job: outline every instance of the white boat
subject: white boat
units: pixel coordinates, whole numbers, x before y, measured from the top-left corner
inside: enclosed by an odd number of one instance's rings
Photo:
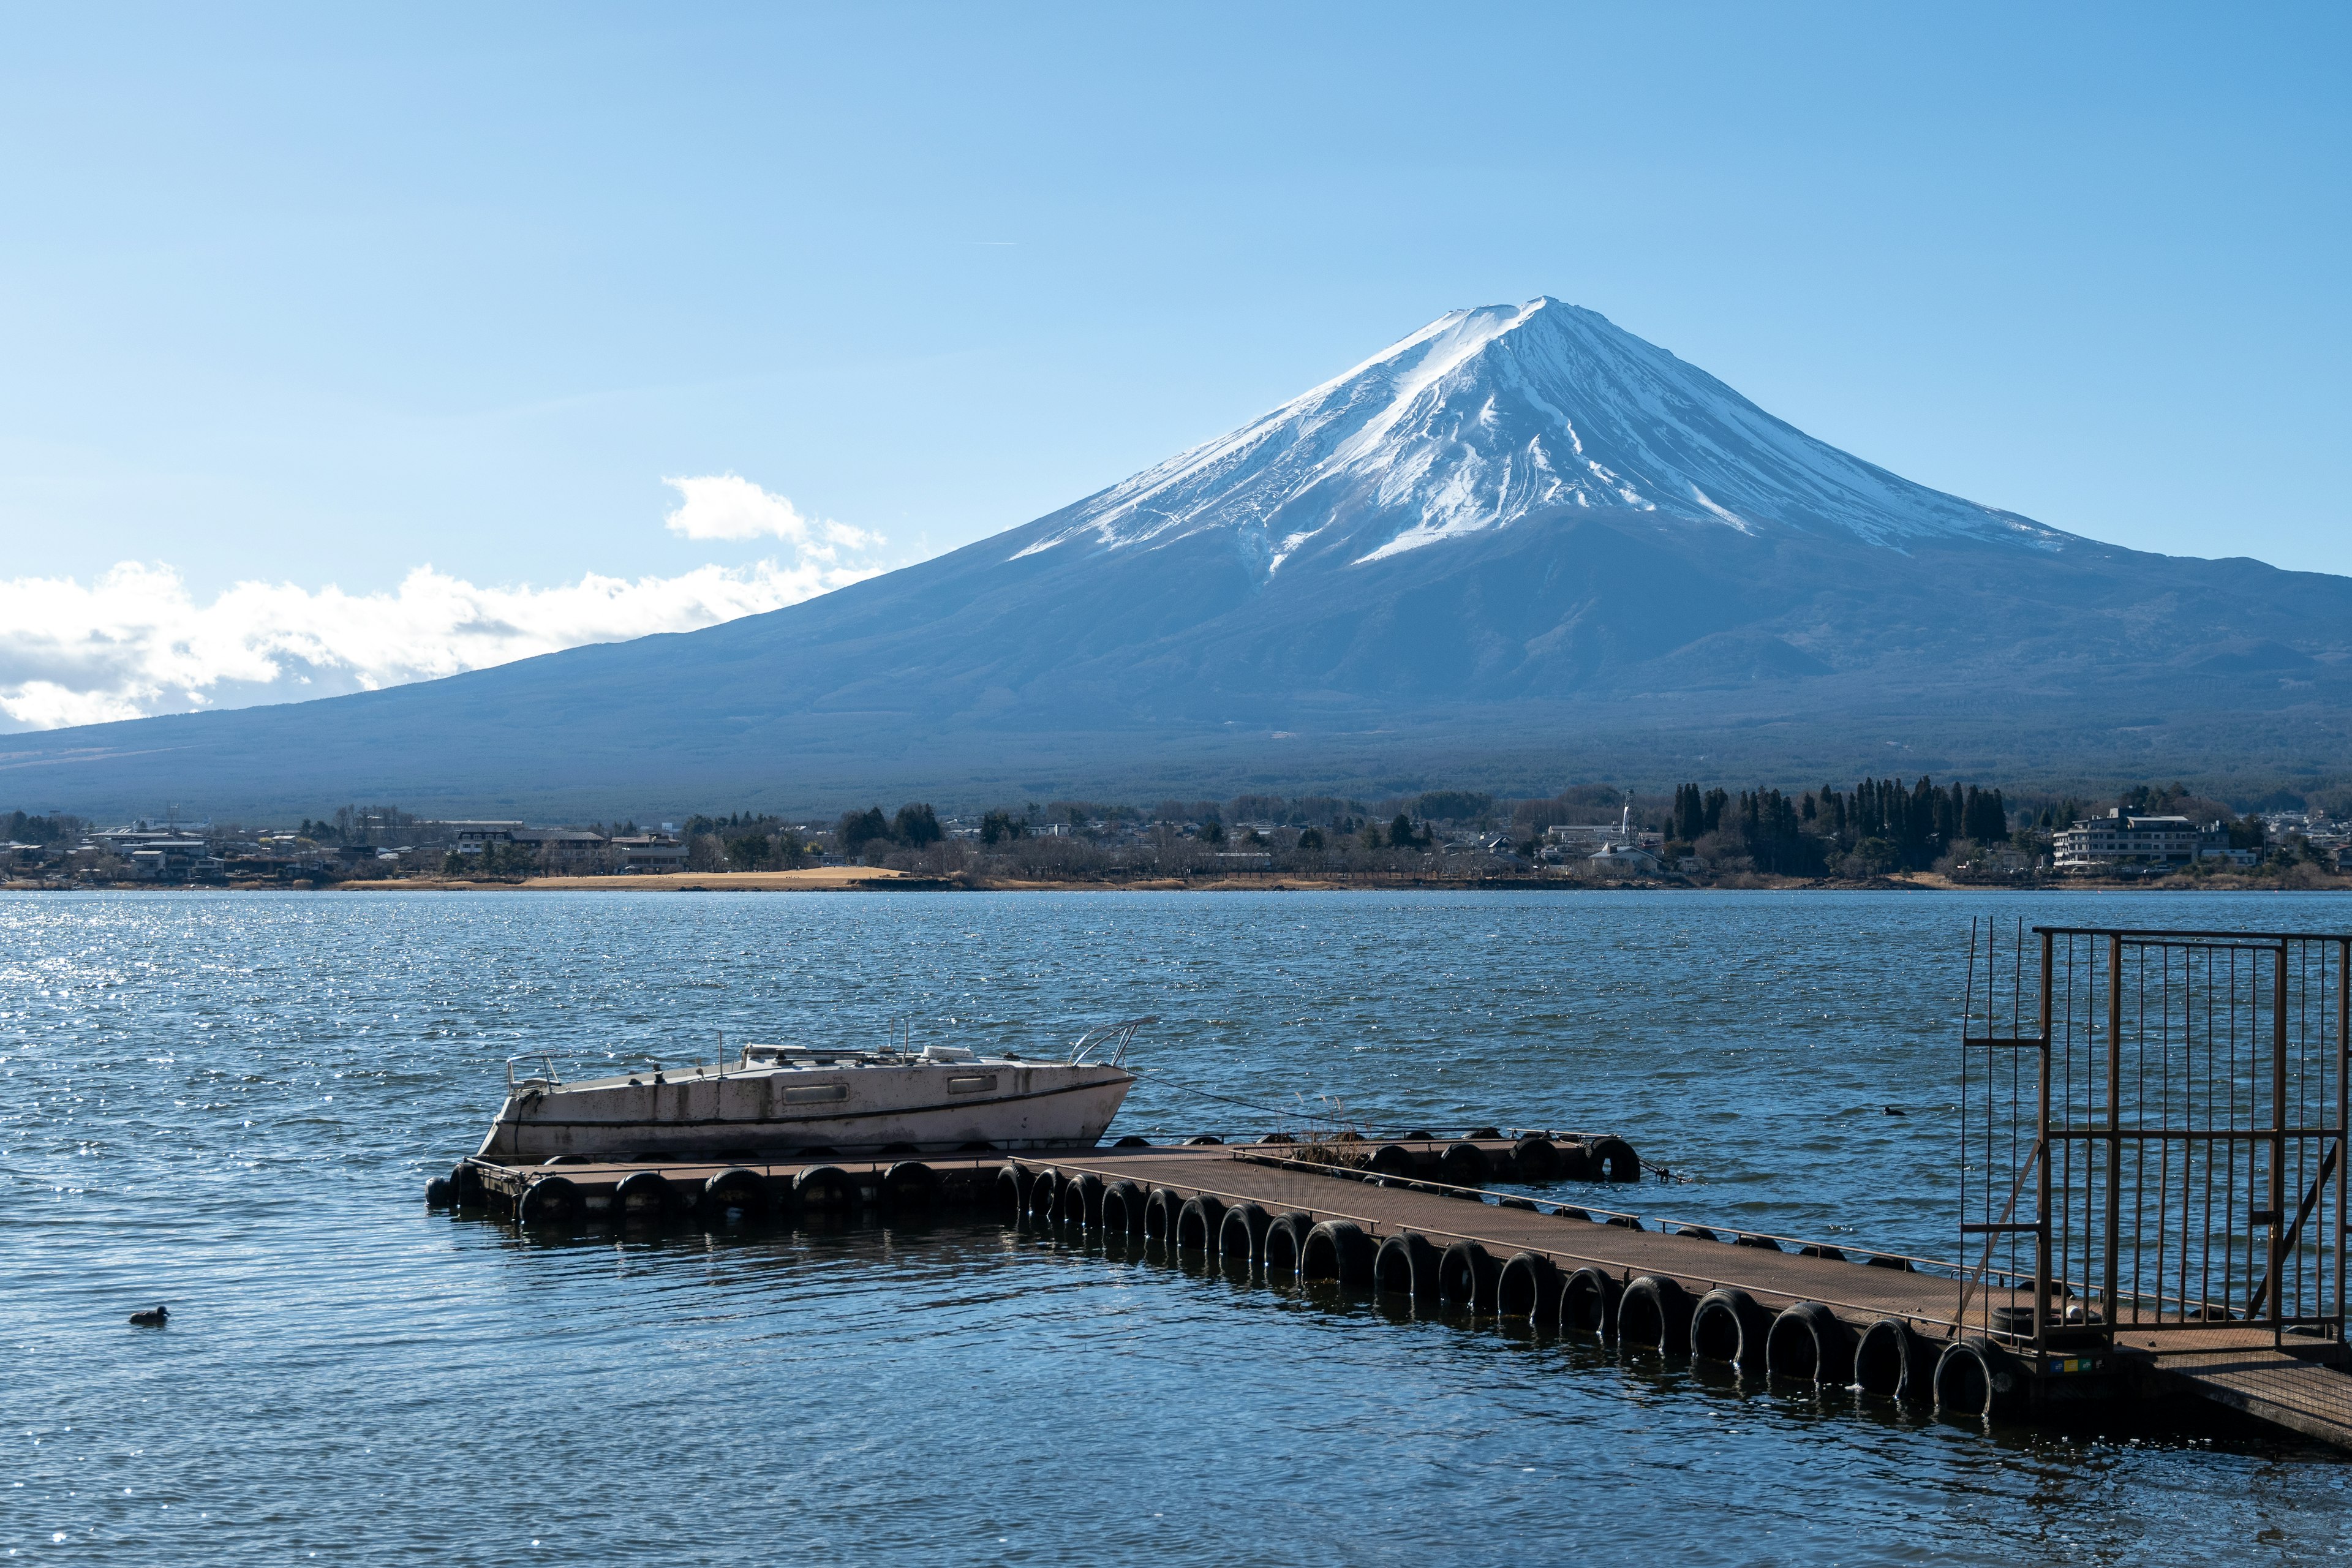
[[[818,1150],[846,1155],[1085,1148],[1098,1142],[1136,1079],[1121,1065],[1135,1031],[1153,1018],[1136,1018],[1089,1029],[1064,1060],[1034,1060],[946,1046],[866,1050],[747,1043],[735,1057],[688,1067],[653,1068],[565,1082],[544,1054],[509,1059],[507,1098],[475,1157],[497,1163],[536,1163],[562,1157],[612,1159],[635,1156],[743,1159]]]

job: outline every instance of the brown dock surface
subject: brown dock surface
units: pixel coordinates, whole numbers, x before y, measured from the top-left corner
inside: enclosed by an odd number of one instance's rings
[[[1696,1296],[1719,1285],[1744,1288],[1769,1306],[1816,1300],[1860,1327],[1882,1316],[1902,1317],[1938,1337],[1958,1306],[1958,1281],[1934,1276],[1702,1238],[1465,1200],[1440,1193],[1342,1180],[1315,1169],[1255,1163],[1237,1150],[1179,1147],[1049,1154],[1024,1161],[1034,1166],[1169,1187],[1185,1196],[1206,1194],[1229,1204],[1253,1201],[1275,1212],[1295,1211],[1356,1223],[1376,1240],[1407,1230],[1441,1241],[1474,1240],[1502,1259],[1524,1249],[1571,1269],[1590,1265],[1622,1274],[1672,1278]]]
[[[2260,1420],[2339,1447],[2352,1448],[2352,1375],[2271,1345],[2268,1334],[2248,1330],[2244,1344],[2168,1353],[2155,1363],[2151,1374],[2159,1387],[2205,1398]],[[2118,1335],[2119,1347],[2129,1336]]]

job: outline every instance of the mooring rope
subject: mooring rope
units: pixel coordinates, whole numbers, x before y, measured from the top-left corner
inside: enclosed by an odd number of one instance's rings
[[[1205,1098],[1279,1116],[1291,1116],[1297,1114],[1296,1109],[1286,1110],[1200,1089],[1155,1073],[1150,1073],[1122,1064],[1121,1069],[1140,1078],[1165,1084],[1172,1088]]]

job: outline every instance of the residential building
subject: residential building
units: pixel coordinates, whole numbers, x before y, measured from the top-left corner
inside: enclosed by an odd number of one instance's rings
[[[2186,866],[2200,858],[2232,859],[2225,830],[2219,823],[2200,826],[2182,816],[2127,816],[2116,807],[2105,817],[2081,821],[2053,835],[2053,864],[2060,872],[2084,872],[2123,867]]]
[[[686,868],[688,847],[674,838],[658,835],[619,836],[610,840],[610,846],[619,856],[621,871],[628,872],[682,870]]]
[[[514,834],[526,828],[521,821],[451,821],[439,825],[449,832],[458,854],[478,854],[488,844],[512,842]]]
[[[1638,874],[1655,874],[1664,868],[1660,856],[1636,843],[1618,842],[1610,844],[1586,858],[1585,863],[1597,870]]]
[[[148,838],[126,855],[133,876],[142,879],[177,880],[195,877],[215,877],[226,875],[226,862],[210,855],[209,844],[202,838]]]
[[[606,840],[602,836],[588,830],[517,828],[510,835],[510,843],[537,849],[542,869],[556,874],[584,874],[602,870]]]

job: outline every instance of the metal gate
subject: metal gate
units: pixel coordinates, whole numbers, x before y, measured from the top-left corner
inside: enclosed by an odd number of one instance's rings
[[[1973,928],[1963,1035],[1961,1120],[1964,1246],[1984,1243],[1963,1277],[1960,1318],[1966,1331],[2042,1351],[2127,1337],[2148,1350],[2192,1349],[2264,1330],[2274,1345],[2342,1344],[2344,1331],[2347,1020],[2352,1020],[2352,935],[2137,931],[2019,925],[2011,931]]]

